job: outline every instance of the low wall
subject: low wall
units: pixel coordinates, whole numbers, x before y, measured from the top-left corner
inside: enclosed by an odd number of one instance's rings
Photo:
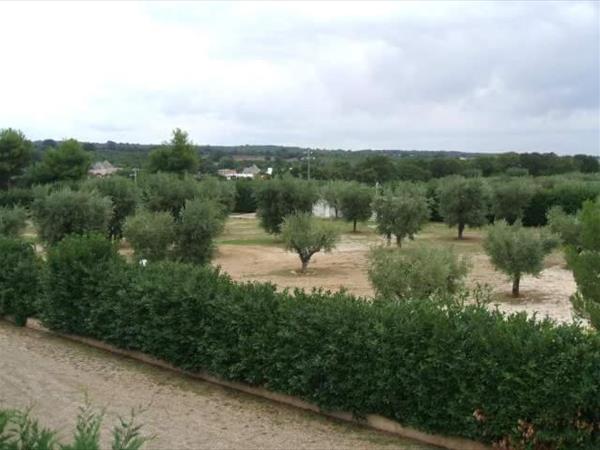
[[[429,434],[409,427],[404,426],[397,422],[379,415],[368,415],[362,420],[358,420],[349,412],[336,412],[322,411],[318,406],[295,397],[270,391],[260,387],[251,386],[243,383],[224,380],[204,372],[189,372],[176,367],[164,361],[138,351],[124,350],[95,339],[54,332],[45,328],[36,319],[28,319],[25,327],[58,336],[96,348],[179,373],[198,379],[270,400],[306,410],[312,411],[325,416],[334,418],[412,439],[425,443],[453,450],[492,450],[492,447],[475,441],[461,438]],[[10,317],[4,318],[12,322]]]

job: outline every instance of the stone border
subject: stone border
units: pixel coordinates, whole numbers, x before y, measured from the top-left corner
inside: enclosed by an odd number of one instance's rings
[[[378,430],[387,432],[395,435],[452,450],[492,450],[492,447],[479,442],[463,438],[429,434],[410,427],[404,426],[397,422],[379,415],[369,414],[362,420],[355,418],[352,413],[340,411],[323,411],[318,406],[292,396],[271,391],[264,388],[251,386],[240,382],[228,381],[214,376],[205,372],[191,372],[176,367],[167,362],[138,351],[124,350],[95,339],[51,331],[43,326],[36,319],[28,319],[25,327],[38,331],[44,332],[115,354],[158,367],[179,373],[194,378],[263,398],[305,410],[309,410],[318,414]],[[3,318],[12,322],[10,317]]]

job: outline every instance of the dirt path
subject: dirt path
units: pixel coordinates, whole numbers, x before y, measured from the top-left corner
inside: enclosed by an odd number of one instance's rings
[[[144,424],[145,433],[158,436],[146,448],[166,450],[189,449],[383,449],[425,450],[434,448],[349,424],[334,421],[321,416],[225,389],[211,384],[192,379],[39,332],[15,327],[0,320],[0,407],[34,407],[33,413],[44,425],[62,429],[64,435],[71,432],[78,409],[83,403],[86,393],[94,406],[107,407],[103,428],[104,448],[108,446],[109,429],[115,423],[117,415],[127,415],[131,408],[142,406],[148,407],[138,420]]]

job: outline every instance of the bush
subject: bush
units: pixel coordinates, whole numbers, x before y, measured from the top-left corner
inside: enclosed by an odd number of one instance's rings
[[[339,233],[335,227],[330,223],[320,222],[311,217],[309,213],[297,213],[285,217],[283,223],[281,236],[287,250],[296,252],[301,260],[301,272],[304,273],[312,256],[319,251],[323,251],[328,252],[332,250],[339,238]]]
[[[182,212],[180,221],[176,226],[176,256],[183,261],[204,264],[210,262],[214,251],[214,240],[219,233],[223,230],[224,224],[224,219],[222,213],[222,205],[217,206],[214,202],[202,199],[195,199],[197,200],[187,201],[185,207]]]
[[[39,234],[42,240],[50,244],[54,244],[70,234],[83,234],[95,232],[100,233],[107,233],[107,228],[112,212],[112,204],[110,199],[101,196],[95,192],[73,191],[66,188],[37,198],[32,205],[33,217],[38,229]]]
[[[100,235],[88,235],[84,236],[72,235],[66,237],[48,251],[46,269],[43,279],[44,295],[40,304],[40,312],[43,323],[50,328],[63,332],[79,334],[84,336],[88,335],[94,321],[94,317],[90,317],[89,312],[94,304],[108,301],[104,296],[111,291],[111,283],[113,271],[119,272],[123,271],[123,262],[112,243]]]
[[[34,197],[33,191],[31,189],[23,188],[11,188],[6,190],[0,190],[0,207],[12,207],[14,206],[29,207],[33,201]]]
[[[530,274],[536,276],[542,271],[544,259],[558,244],[558,237],[544,230],[525,228],[518,222],[511,226],[502,219],[488,228],[483,246],[495,268],[507,274],[513,282],[512,295],[518,298],[521,277],[525,274]]]
[[[112,214],[108,226],[108,236],[111,238],[122,238],[123,226],[126,218],[134,213],[138,202],[139,196],[137,187],[132,180],[119,176],[112,176],[105,178],[99,178],[91,179],[86,182],[84,187],[88,190],[92,191],[96,190],[101,195],[110,199],[112,203]]]
[[[369,256],[369,278],[379,298],[400,300],[419,299],[426,299],[432,296],[444,296],[455,293],[462,287],[470,265],[465,258],[459,259],[451,249],[435,249],[420,246],[403,251],[380,248],[373,249]]]
[[[147,259],[151,261],[155,261],[166,259],[170,254],[171,248],[175,240],[175,225],[172,216],[167,212],[153,212],[141,210],[137,212],[135,216],[130,216],[127,220],[124,227],[124,235],[127,241],[133,248],[137,259]]]
[[[312,212],[313,204],[318,200],[318,194],[312,183],[305,181],[289,177],[285,177],[280,179],[275,179],[264,181],[257,185],[256,195],[258,208],[257,214],[260,219],[261,226],[269,233],[279,233],[285,216],[295,213],[302,212]]]
[[[73,266],[73,258],[50,258],[58,290],[65,293],[65,301],[49,302],[53,314],[75,324],[84,323],[89,335],[126,349],[142,351],[189,371],[206,371],[226,379],[244,382],[302,398],[328,410],[349,410],[359,417],[373,412],[427,432],[455,435],[513,448],[576,449],[596,449],[600,443],[598,424],[600,417],[600,336],[575,325],[557,325],[547,320],[538,321],[523,314],[509,316],[474,305],[464,307],[425,300],[396,302],[370,302],[342,293],[277,292],[273,285],[258,283],[238,284],[211,267],[169,262],[124,267],[113,257],[99,259],[113,262],[99,272],[82,251],[78,256],[82,263]],[[103,288],[90,302],[92,292],[80,292],[87,283]],[[83,275],[64,282],[63,274],[69,277],[73,270]],[[62,329],[78,328],[58,322]]]
[[[0,207],[0,235],[15,237],[18,237],[23,229],[25,228],[27,215],[26,210],[21,207],[5,208]]]
[[[18,325],[24,325],[27,318],[33,315],[36,310],[36,302],[39,292],[40,264],[32,245],[19,240],[0,236],[0,281],[0,315],[13,315]]]
[[[199,196],[199,189],[198,182],[194,179],[190,177],[180,178],[172,174],[158,173],[157,174],[147,175],[140,178],[140,182],[142,191],[142,199],[147,209],[156,212],[166,211],[171,213],[173,217],[177,220],[187,200],[191,200]]]

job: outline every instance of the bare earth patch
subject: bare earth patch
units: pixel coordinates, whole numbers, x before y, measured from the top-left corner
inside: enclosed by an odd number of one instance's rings
[[[127,416],[132,408],[142,406],[146,409],[138,418],[145,434],[157,437],[146,446],[147,450],[252,449],[386,449],[425,450],[434,448],[387,434],[325,418],[321,416],[230,390],[98,350],[41,332],[16,327],[0,320],[0,408],[24,408],[33,406],[33,414],[44,425],[62,430],[61,435],[67,438],[74,428],[74,421],[86,394],[93,405],[106,410],[103,428],[102,448],[110,448],[110,429],[117,421],[117,416]]]
[[[383,244],[383,240],[374,234],[371,228],[363,226],[363,233],[344,233],[338,248],[329,254],[317,253],[310,262],[308,273],[303,275],[298,273],[300,262],[297,256],[276,245],[250,245],[220,244],[214,262],[238,281],[254,280],[273,283],[282,288],[321,288],[334,291],[344,289],[356,295],[369,297],[374,294],[367,276],[367,254],[371,246]],[[403,243],[404,248],[419,244],[440,247],[453,247],[457,253],[467,255],[473,264],[468,279],[468,284],[474,287],[477,283],[490,285],[494,293],[492,307],[496,305],[502,310],[508,312],[522,311],[542,317],[547,316],[557,321],[568,322],[573,321],[571,304],[568,298],[577,290],[571,271],[564,269],[564,260],[559,250],[546,259],[546,267],[539,277],[525,276],[521,282],[521,298],[513,299],[510,295],[512,285],[505,275],[494,270],[482,247],[482,232],[478,230],[467,230],[463,241],[455,240],[455,229],[449,229],[441,224],[429,224],[414,242]],[[258,227],[256,219],[249,214],[229,221],[226,233],[239,237],[246,233],[254,237],[262,233]]]

